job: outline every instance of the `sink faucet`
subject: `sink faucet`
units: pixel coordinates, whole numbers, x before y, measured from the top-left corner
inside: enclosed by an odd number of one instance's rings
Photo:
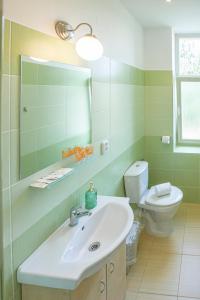
[[[70,211],[70,221],[69,226],[73,227],[74,226],[78,224],[79,218],[83,216],[89,215],[93,214],[88,210],[83,210],[79,207],[72,207]]]

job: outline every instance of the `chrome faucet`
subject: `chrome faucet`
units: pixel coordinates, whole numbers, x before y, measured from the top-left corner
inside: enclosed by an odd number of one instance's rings
[[[79,218],[83,216],[89,215],[93,214],[88,210],[84,210],[79,207],[72,207],[70,211],[70,221],[69,226],[73,227],[74,226],[78,224]]]

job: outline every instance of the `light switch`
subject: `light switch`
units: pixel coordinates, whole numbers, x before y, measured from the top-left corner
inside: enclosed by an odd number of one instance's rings
[[[108,152],[110,148],[110,144],[108,140],[103,140],[101,143],[101,154],[103,155]]]

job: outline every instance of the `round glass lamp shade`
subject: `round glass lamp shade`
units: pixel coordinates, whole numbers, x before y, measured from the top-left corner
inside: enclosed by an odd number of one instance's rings
[[[90,61],[99,59],[103,54],[103,47],[99,40],[93,35],[85,35],[78,40],[76,44],[76,51],[80,57],[86,60],[88,60]]]

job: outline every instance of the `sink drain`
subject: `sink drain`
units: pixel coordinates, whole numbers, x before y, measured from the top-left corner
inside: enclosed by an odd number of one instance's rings
[[[94,242],[89,246],[88,250],[91,252],[92,252],[96,251],[99,247],[100,249],[100,244],[101,246],[100,242],[96,241],[98,242]]]

